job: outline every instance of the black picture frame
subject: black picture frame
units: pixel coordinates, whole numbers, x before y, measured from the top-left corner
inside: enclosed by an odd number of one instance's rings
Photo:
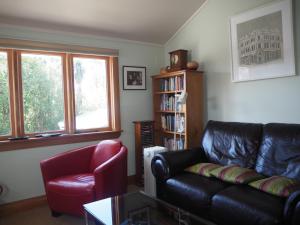
[[[123,66],[123,90],[146,90],[146,67],[134,66]]]

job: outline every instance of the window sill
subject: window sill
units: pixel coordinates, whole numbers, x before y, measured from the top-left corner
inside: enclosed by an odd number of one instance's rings
[[[19,150],[30,148],[43,147],[57,145],[69,144],[74,143],[102,140],[107,139],[114,139],[120,137],[122,130],[118,130],[120,131],[114,131],[96,132],[90,133],[68,134],[64,134],[60,136],[50,137],[39,137],[31,138],[24,140],[13,140],[15,141],[6,140],[0,141],[0,151]]]

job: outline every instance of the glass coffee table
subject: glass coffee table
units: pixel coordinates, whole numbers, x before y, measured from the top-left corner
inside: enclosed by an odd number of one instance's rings
[[[86,225],[90,224],[89,218],[93,218],[96,224],[115,225],[179,225],[215,225],[215,224],[192,214],[179,208],[169,204],[163,201],[149,196],[141,192],[135,192],[93,202],[83,205],[85,212],[85,221]]]

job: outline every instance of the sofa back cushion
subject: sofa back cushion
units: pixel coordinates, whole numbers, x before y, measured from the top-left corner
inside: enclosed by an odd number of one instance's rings
[[[271,123],[265,125],[263,129],[263,135],[261,147],[260,147],[256,164],[255,168],[257,172],[262,173],[268,176],[273,176],[278,175],[296,179],[300,181],[300,124],[289,124]]]
[[[202,146],[209,160],[213,163],[217,163],[223,165],[230,165],[232,164],[247,168],[253,168],[255,165],[257,154],[261,139],[262,131],[262,124],[247,123],[227,122],[209,121],[207,124],[202,141]]]
[[[91,172],[92,172],[100,165],[104,163],[114,156],[115,155],[120,152],[122,145],[121,141],[119,140],[103,140],[105,141],[101,141],[96,147],[93,154],[91,161],[90,168]]]

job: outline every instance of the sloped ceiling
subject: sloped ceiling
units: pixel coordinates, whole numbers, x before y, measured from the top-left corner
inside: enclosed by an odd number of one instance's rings
[[[47,0],[0,0],[0,23],[14,25],[54,30],[111,37],[152,43],[163,44],[198,10],[205,0]]]

